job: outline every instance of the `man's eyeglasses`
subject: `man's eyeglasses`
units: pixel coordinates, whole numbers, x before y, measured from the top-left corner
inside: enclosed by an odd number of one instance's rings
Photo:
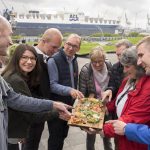
[[[77,45],[73,45],[72,43],[68,42],[65,43],[69,46],[69,47],[74,49],[78,49],[80,47]]]
[[[38,59],[35,57],[22,56],[21,59],[22,60],[27,62],[30,58],[31,63],[32,62],[34,62]]]

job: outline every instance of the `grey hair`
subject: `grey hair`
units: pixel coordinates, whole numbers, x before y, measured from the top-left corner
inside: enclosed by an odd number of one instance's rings
[[[145,73],[145,71],[143,67],[139,66],[137,66],[138,56],[136,46],[133,46],[123,51],[123,53],[121,55],[120,61],[123,66],[127,66],[125,65],[129,66],[134,65],[135,66],[137,71],[136,76],[138,78],[144,75]]]
[[[66,41],[67,43],[68,39],[73,38],[77,38],[79,41],[79,47],[81,44],[82,40],[81,36],[80,36],[77,34],[73,33],[71,34],[67,37]]]
[[[121,39],[123,40],[119,40],[115,45],[117,47],[119,47],[123,45],[127,48],[131,47],[133,45],[130,41],[126,39]]]
[[[137,47],[133,46],[129,48],[125,50],[124,50],[121,56],[120,61],[122,65],[137,65],[137,61],[138,57],[136,48]]]

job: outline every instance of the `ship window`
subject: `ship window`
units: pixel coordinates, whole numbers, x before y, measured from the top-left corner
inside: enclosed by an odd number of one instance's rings
[[[51,15],[47,15],[47,19],[50,20],[51,19]]]
[[[24,17],[24,14],[20,14],[19,17],[21,19],[25,18]]]
[[[36,18],[39,18],[39,14],[36,14]]]
[[[90,18],[90,22],[93,23],[93,18]]]
[[[102,20],[100,20],[100,23],[102,23]]]
[[[44,14],[40,14],[40,18],[44,20],[45,19],[45,15]]]
[[[111,20],[109,20],[109,24],[111,24]]]

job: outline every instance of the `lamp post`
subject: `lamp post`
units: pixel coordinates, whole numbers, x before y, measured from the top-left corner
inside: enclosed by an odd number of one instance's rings
[[[104,34],[102,28],[99,26],[97,26],[97,29],[101,32],[102,36],[102,41],[104,38]]]

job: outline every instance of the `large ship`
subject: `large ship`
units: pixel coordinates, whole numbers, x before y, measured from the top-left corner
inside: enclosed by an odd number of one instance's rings
[[[57,28],[63,33],[76,33],[80,35],[89,35],[100,32],[101,33],[116,33],[119,28],[120,22],[119,20],[109,19],[105,19],[101,17],[91,17],[87,16],[82,12],[63,12],[65,11],[54,13],[49,14],[43,13],[41,13],[38,11],[31,10],[27,13],[22,13],[20,14],[16,12],[10,11],[9,12],[8,11],[8,10],[4,12],[4,16],[9,19],[14,29],[14,34],[17,35],[32,36],[36,36],[42,34],[46,29],[51,28]]]

